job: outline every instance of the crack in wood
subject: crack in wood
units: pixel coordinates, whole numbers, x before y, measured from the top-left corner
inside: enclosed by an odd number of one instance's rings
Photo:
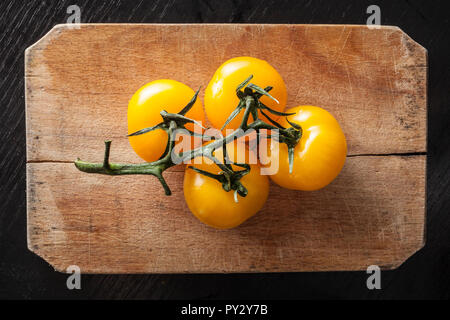
[[[347,157],[369,157],[374,156],[378,157],[387,156],[398,156],[405,157],[414,156],[418,156],[427,155],[427,152],[410,152],[406,153],[395,153],[377,154],[372,154],[368,153],[360,154],[348,154]]]
[[[28,160],[26,161],[27,165],[29,163],[74,163],[74,161],[58,160]]]

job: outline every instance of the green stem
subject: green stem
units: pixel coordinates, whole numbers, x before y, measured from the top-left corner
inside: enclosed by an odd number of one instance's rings
[[[112,141],[108,140],[106,141],[105,142],[105,152],[103,166],[105,169],[109,169],[110,167],[109,160],[110,152],[111,142]]]

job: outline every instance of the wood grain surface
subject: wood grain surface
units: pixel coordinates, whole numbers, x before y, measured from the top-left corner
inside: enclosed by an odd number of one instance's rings
[[[26,52],[27,186],[28,244],[30,249],[43,257],[57,269],[62,271],[76,263],[86,273],[316,271],[321,270],[361,270],[373,263],[390,269],[397,266],[423,245],[425,212],[426,92],[427,52],[395,26],[369,30],[366,26],[286,25],[90,25],[76,29],[60,24]],[[270,198],[263,211],[238,228],[228,231],[213,230],[195,220],[185,205],[181,190],[182,172],[177,168],[165,173],[175,194],[167,199],[153,177],[106,177],[78,172],[71,162],[77,157],[92,161],[102,161],[103,139],[113,139],[111,161],[139,161],[126,140],[126,114],[128,99],[141,85],[159,78],[173,78],[194,87],[206,86],[215,69],[228,58],[242,55],[255,56],[269,61],[284,76],[288,91],[288,106],[303,104],[319,105],[332,112],[341,123],[348,139],[349,157],[341,176],[326,189],[310,193],[286,191],[272,185]]]

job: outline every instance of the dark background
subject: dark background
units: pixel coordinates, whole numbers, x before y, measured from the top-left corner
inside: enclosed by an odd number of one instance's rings
[[[266,299],[326,298],[399,299],[405,298],[424,299],[433,298],[450,299],[450,108],[449,104],[450,74],[450,33],[448,1],[343,1],[240,1],[236,0],[206,1],[195,0],[185,1],[91,1],[71,0],[67,1],[0,1],[0,8],[0,118],[0,298],[69,298],[182,299]],[[366,9],[371,3],[381,6],[381,24],[398,26],[429,51],[427,201],[427,245],[396,270],[382,272],[382,289],[370,291],[366,288],[367,273],[363,272],[291,273],[261,274],[157,275],[82,275],[82,290],[69,291],[66,287],[67,275],[55,272],[51,266],[26,248],[26,176],[24,82],[24,50],[38,40],[56,24],[65,22],[68,17],[66,10],[70,4],[77,4],[81,9],[81,22],[116,23],[169,23],[177,22],[192,23],[211,22],[256,23],[366,24]]]

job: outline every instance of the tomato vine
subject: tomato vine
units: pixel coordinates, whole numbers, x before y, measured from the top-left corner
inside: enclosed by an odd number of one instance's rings
[[[167,195],[171,195],[171,190],[163,176],[164,171],[175,165],[201,156],[211,159],[222,171],[218,174],[207,172],[192,166],[188,168],[217,180],[226,192],[234,189],[236,202],[238,194],[244,198],[247,194],[247,190],[240,180],[250,171],[250,165],[243,163],[233,163],[228,158],[225,145],[245,135],[247,130],[252,129],[256,131],[258,138],[262,135],[260,129],[274,130],[279,134],[265,137],[276,139],[280,143],[287,144],[289,155],[289,169],[292,173],[294,149],[302,135],[302,128],[297,124],[293,123],[286,119],[290,126],[287,129],[271,118],[269,114],[286,117],[293,114],[280,112],[270,108],[260,101],[261,96],[266,96],[278,102],[269,92],[274,88],[270,87],[262,88],[250,82],[253,76],[251,75],[236,87],[236,92],[239,102],[237,106],[225,122],[224,127],[234,119],[243,110],[243,118],[238,129],[226,136],[199,147],[176,155],[179,161],[174,161],[172,154],[176,140],[176,130],[181,129],[187,130],[191,136],[197,134],[185,128],[185,124],[192,123],[202,126],[196,121],[185,116],[195,103],[200,89],[196,92],[188,104],[178,113],[169,113],[164,110],[160,112],[162,122],[154,126],[142,129],[129,135],[130,136],[141,135],[154,130],[164,130],[169,134],[166,149],[160,160],[138,164],[130,164],[110,163],[109,158],[111,146],[111,141],[105,141],[105,149],[103,163],[95,163],[83,161],[78,158],[74,163],[77,169],[83,172],[110,175],[125,175],[134,174],[153,175],[159,180]],[[223,148],[223,162],[219,161],[213,154],[217,148]],[[270,122],[268,124],[259,118],[258,111]],[[243,169],[234,170],[231,163]],[[248,120],[252,116],[253,121]]]

